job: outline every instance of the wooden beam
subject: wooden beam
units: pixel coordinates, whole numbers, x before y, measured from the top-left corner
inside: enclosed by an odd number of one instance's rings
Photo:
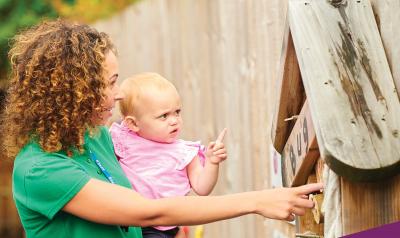
[[[400,104],[370,4],[369,0],[345,1],[338,3],[331,1],[306,0],[290,0],[289,5],[290,26],[305,88],[315,128],[321,155],[329,167],[338,174],[352,181],[368,181],[379,180],[397,174],[400,170],[400,113]]]
[[[306,101],[299,115],[292,131],[282,153],[282,173],[283,185],[287,187],[292,186],[297,186],[305,184],[310,173],[313,170],[316,159],[319,157],[318,146],[310,112],[307,101]]]
[[[342,211],[342,215],[343,235],[351,234],[354,233],[391,223],[400,221],[400,202],[399,198],[400,190],[400,175],[384,181],[369,183],[353,183],[341,177]]]
[[[285,27],[281,56],[281,60],[277,84],[278,100],[276,101],[271,133],[272,133],[272,142],[276,150],[281,153],[295,123],[295,121],[285,121],[285,119],[289,118],[299,113],[304,102],[305,98],[304,88],[302,84],[299,67],[293,43],[292,37],[290,32],[288,20],[287,19]]]

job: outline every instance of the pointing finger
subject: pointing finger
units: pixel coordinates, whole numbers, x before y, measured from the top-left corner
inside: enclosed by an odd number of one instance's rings
[[[309,193],[316,192],[320,191],[325,186],[321,183],[312,183],[314,184],[309,184],[301,186],[296,188],[298,193],[299,194],[304,195],[308,195]]]
[[[224,128],[220,134],[218,136],[216,140],[217,145],[218,143],[222,143],[224,138],[227,131],[227,128]]]

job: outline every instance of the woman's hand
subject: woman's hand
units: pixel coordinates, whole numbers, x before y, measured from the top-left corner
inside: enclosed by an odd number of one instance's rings
[[[323,183],[316,183],[292,188],[280,188],[269,190],[260,191],[260,193],[254,196],[259,198],[256,204],[255,213],[262,215],[262,216],[274,219],[285,220],[290,221],[294,220],[294,215],[300,215],[300,216],[305,214],[305,209],[309,209],[314,207],[314,203],[307,198],[310,193],[317,192],[323,188]]]

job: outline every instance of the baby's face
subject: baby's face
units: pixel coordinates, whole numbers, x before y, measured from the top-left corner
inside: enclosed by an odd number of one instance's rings
[[[139,129],[137,134],[144,138],[161,143],[172,143],[177,139],[182,125],[181,110],[181,103],[180,98],[177,92],[174,88],[160,89],[156,89],[154,88],[143,93],[141,100],[140,108],[138,113],[140,114],[137,118],[137,125]]]

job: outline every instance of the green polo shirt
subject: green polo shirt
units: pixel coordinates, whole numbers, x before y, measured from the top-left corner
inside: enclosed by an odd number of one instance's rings
[[[118,226],[99,224],[82,219],[61,210],[82,188],[91,178],[108,181],[97,165],[91,160],[87,153],[81,154],[76,154],[71,158],[62,153],[45,153],[38,144],[32,141],[22,148],[15,160],[13,175],[13,195],[22,224],[26,232],[27,238],[46,238],[50,237],[69,238],[86,238],[90,237],[103,238],[142,238],[141,229],[137,227],[129,227],[128,233]],[[132,187],[124,174],[116,159],[110,135],[105,127],[99,127],[98,133],[93,137],[85,136],[85,146],[89,147],[113,178],[116,184],[130,188]]]

